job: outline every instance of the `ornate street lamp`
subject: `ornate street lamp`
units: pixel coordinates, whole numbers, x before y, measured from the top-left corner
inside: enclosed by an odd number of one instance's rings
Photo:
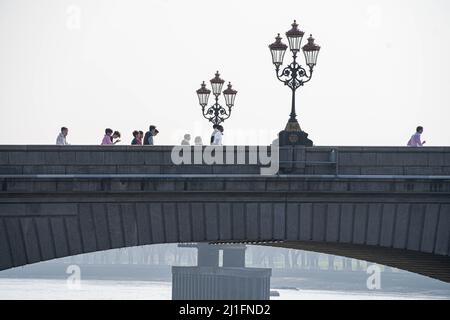
[[[198,96],[200,106],[202,107],[202,112],[204,117],[214,124],[219,124],[223,122],[230,117],[232,109],[234,105],[235,98],[237,91],[232,88],[231,82],[229,82],[227,89],[224,90],[223,93],[225,99],[225,103],[229,110],[227,110],[218,103],[218,100],[222,90],[223,85],[225,81],[221,79],[218,71],[217,71],[214,78],[210,80],[213,95],[215,96],[215,103],[207,109],[206,108],[211,90],[207,89],[204,80],[201,86],[201,88],[196,91]]]
[[[276,75],[278,79],[290,88],[292,92],[292,101],[290,117],[285,129],[279,133],[279,145],[299,145],[312,146],[312,141],[307,138],[308,134],[301,130],[300,126],[296,118],[295,93],[298,88],[311,80],[313,69],[316,64],[320,46],[316,45],[311,35],[308,39],[308,43],[302,47],[304,53],[306,64],[309,69],[309,74],[301,65],[297,63],[297,55],[300,50],[304,32],[298,29],[298,25],[294,19],[293,27],[285,33],[289,43],[289,47],[293,57],[293,62],[289,63],[280,73],[280,67],[283,63],[284,54],[288,46],[281,42],[280,34],[276,37],[276,41],[269,46],[272,56],[272,61],[275,66]]]

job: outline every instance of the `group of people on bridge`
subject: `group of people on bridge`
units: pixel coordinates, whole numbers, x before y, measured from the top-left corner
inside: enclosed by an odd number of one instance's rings
[[[133,138],[130,145],[154,145],[154,138],[159,132],[155,125],[150,125],[148,130],[144,136],[144,131],[135,130],[132,132]],[[120,142],[121,132],[106,128],[104,137],[100,145],[112,145]],[[210,138],[210,145],[222,145],[222,138],[224,130],[223,126],[218,124],[213,124],[213,131]],[[421,135],[423,132],[423,126],[418,126],[415,133],[411,137],[407,143],[407,147],[423,147],[426,142],[421,140]],[[56,145],[68,145],[67,139],[68,131],[68,127],[62,127],[60,132],[56,140]],[[191,135],[186,133],[180,145],[190,145]],[[203,145],[202,138],[197,136],[194,141],[194,145]]]
[[[150,125],[148,130],[144,135],[144,132],[139,130],[135,130],[132,132],[133,138],[130,145],[154,145],[154,137],[158,135],[159,132],[155,125]],[[121,134],[119,131],[114,131],[110,128],[105,128],[105,134],[101,142],[101,145],[112,145],[116,144],[120,142]],[[213,124],[213,131],[210,138],[210,145],[222,145],[222,138],[224,130],[223,125]],[[68,128],[66,127],[62,127],[60,132],[57,137],[56,141],[56,145],[69,145],[68,140],[67,142]],[[180,145],[190,145],[191,135],[186,133]],[[203,145],[202,139],[200,136],[196,136],[194,143],[196,145]]]

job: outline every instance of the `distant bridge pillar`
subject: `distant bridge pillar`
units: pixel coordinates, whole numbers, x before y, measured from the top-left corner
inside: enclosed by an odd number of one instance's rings
[[[219,253],[220,249],[219,247],[203,243],[198,243],[193,247],[197,247],[197,266],[214,267],[219,267]],[[184,245],[180,244],[179,247],[192,247],[192,245]]]
[[[197,244],[180,244],[179,247],[198,248],[198,265],[190,267],[182,267],[176,266],[172,267],[172,300],[268,300],[270,295],[270,285],[271,269],[263,268],[245,268],[245,245],[212,245],[199,243]],[[223,266],[219,268],[219,251],[223,250]]]
[[[234,245],[226,247],[223,250],[223,267],[245,268],[245,254],[246,246],[244,245]]]

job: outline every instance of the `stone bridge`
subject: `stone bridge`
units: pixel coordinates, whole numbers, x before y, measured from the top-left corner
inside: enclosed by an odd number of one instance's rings
[[[391,266],[450,282],[450,148],[356,147],[285,147],[280,149],[281,172],[272,176],[260,175],[261,164],[213,164],[174,165],[171,160],[171,146],[0,146],[0,270],[72,255],[109,249],[159,243],[196,242],[237,242],[256,243],[309,250],[356,258]],[[225,149],[222,156],[232,158],[231,152],[239,147]],[[252,147],[241,147],[247,158],[251,157]]]

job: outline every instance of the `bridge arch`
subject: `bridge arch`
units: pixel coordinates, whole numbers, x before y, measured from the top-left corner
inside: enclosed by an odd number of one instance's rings
[[[450,283],[449,230],[450,205],[446,204],[408,203],[391,203],[313,202],[289,202],[189,201],[153,201],[106,203],[92,201],[81,203],[13,204],[1,205],[0,232],[0,270],[63,257],[117,248],[163,243],[192,242],[243,242],[320,252],[370,261],[417,273]]]

